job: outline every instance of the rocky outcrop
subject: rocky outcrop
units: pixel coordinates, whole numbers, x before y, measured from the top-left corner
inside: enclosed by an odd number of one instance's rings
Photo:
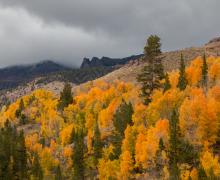
[[[123,58],[115,58],[103,57],[99,59],[98,57],[93,57],[91,60],[87,58],[84,58],[82,64],[81,63],[81,68],[96,67],[100,67],[104,66],[109,67],[113,67],[119,65],[123,65],[129,62],[129,61],[133,61],[137,59],[138,59],[143,56],[142,54],[140,55],[135,55]]]
[[[88,58],[84,58],[80,68],[88,68],[90,65],[90,59]]]

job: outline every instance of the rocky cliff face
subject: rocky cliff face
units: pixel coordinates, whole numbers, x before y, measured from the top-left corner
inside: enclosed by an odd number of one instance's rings
[[[115,58],[103,57],[99,59],[98,57],[94,57],[90,60],[89,58],[84,58],[82,64],[81,63],[81,68],[96,67],[109,66],[113,67],[111,66],[123,65],[129,62],[129,61],[133,61],[140,58],[142,55],[143,57],[142,53],[141,55],[135,55],[124,58]]]

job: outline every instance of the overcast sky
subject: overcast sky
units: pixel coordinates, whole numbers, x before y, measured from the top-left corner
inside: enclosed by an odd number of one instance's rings
[[[205,43],[210,39],[215,37],[220,36],[220,13],[219,9],[220,5],[220,0],[0,0],[0,67],[17,64],[24,64],[35,63],[42,60],[50,59],[65,64],[73,66],[79,65],[84,57],[102,56],[121,57],[142,53],[147,36],[151,34],[157,34],[161,37],[164,51],[193,46],[199,46]]]

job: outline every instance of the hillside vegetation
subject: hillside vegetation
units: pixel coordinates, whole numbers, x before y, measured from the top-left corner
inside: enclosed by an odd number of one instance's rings
[[[165,72],[166,71],[170,71],[178,69],[179,65],[179,59],[181,55],[181,53],[184,57],[186,65],[190,64],[192,60],[199,56],[203,56],[203,55],[205,51],[207,56],[219,56],[220,52],[220,38],[214,38],[204,45],[200,47],[194,47],[178,50],[166,52],[161,52],[163,53],[159,56],[163,59],[162,60]],[[127,82],[131,82],[137,84],[136,78],[141,69],[148,63],[142,59],[144,58],[141,58],[129,63],[128,63],[124,66],[123,66],[119,69],[117,69],[100,78],[100,79],[105,81],[110,82],[114,81],[115,79],[119,79],[122,81]]]
[[[183,179],[218,179],[220,175],[219,151],[220,125],[220,58],[209,56],[207,60],[207,84],[202,84],[204,59],[200,57],[195,58],[185,70],[187,82],[186,88],[181,90],[178,87],[179,71],[175,70],[168,73],[168,78],[171,86],[165,92],[163,88],[153,90],[151,101],[148,105],[144,105],[139,95],[141,90],[132,83],[126,83],[119,80],[110,83],[99,80],[88,82],[74,92],[72,101],[64,101],[69,103],[61,110],[56,107],[68,96],[58,97],[51,92],[40,89],[19,99],[10,105],[2,108],[0,118],[2,129],[0,133],[0,157],[5,163],[0,163],[0,177],[18,177],[18,179],[74,179],[96,178],[103,179],[174,179],[179,176]],[[10,152],[7,145],[11,142]],[[18,156],[18,152],[23,153]]]

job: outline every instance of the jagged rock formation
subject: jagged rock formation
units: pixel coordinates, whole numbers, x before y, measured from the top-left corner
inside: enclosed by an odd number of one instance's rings
[[[94,57],[90,60],[89,58],[84,58],[80,68],[97,67],[105,66],[109,67],[109,66],[113,67],[111,66],[123,65],[129,62],[129,61],[133,61],[137,59],[138,59],[143,56],[142,54],[140,55],[135,55],[123,58],[115,58],[103,57],[99,59],[100,58]]]

